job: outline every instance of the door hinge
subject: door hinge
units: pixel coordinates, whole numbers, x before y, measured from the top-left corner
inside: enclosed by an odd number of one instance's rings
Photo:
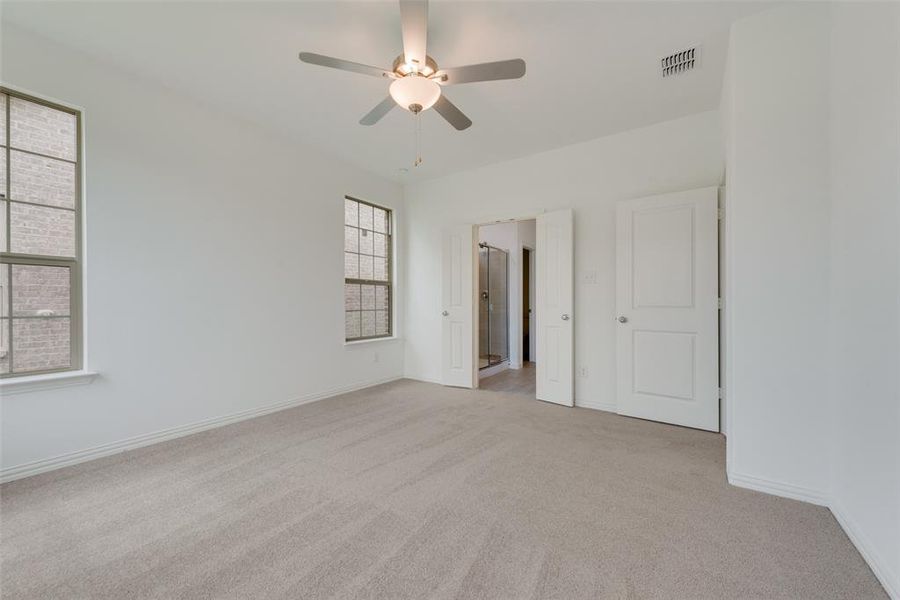
[[[725,215],[725,210],[721,208],[720,208],[718,209],[717,210],[717,216],[718,220],[720,220],[724,219]]]
[[[723,399],[724,397],[724,392],[723,388],[719,387],[718,390],[718,397],[719,399]]]
[[[723,298],[719,297],[717,300],[717,306],[719,310],[723,309],[724,307],[724,302]]]

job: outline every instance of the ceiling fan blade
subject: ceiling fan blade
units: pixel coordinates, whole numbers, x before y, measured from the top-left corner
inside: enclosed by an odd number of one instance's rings
[[[486,81],[522,78],[526,71],[526,63],[521,58],[501,61],[478,64],[439,70],[433,78],[447,85]]]
[[[375,124],[387,114],[397,104],[391,96],[388,96],[376,106],[359,121],[360,124],[366,126],[370,126]]]
[[[451,102],[442,94],[434,105],[434,109],[457,130],[464,130],[472,125],[472,121],[464,114]]]
[[[391,77],[391,72],[385,69],[318,54],[306,52],[299,53],[299,59],[306,63],[353,72],[376,77]]]
[[[423,68],[426,64],[426,50],[428,5],[427,0],[400,0],[401,26],[405,62],[418,64]]]

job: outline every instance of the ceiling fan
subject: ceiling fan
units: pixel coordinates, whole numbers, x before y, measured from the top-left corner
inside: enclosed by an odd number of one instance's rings
[[[389,95],[360,120],[360,124],[367,126],[373,125],[386,115],[396,104],[416,115],[432,107],[457,130],[467,129],[473,123],[443,93],[443,86],[475,82],[521,78],[525,73],[525,62],[521,59],[515,59],[442,69],[426,51],[428,1],[424,0],[399,0],[403,48],[403,53],[394,60],[390,70],[313,53],[301,52],[298,57],[305,63],[349,71],[366,75],[391,79]]]

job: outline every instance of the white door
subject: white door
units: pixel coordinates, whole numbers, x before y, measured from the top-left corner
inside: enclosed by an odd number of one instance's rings
[[[536,221],[536,378],[536,395],[538,399],[568,406],[574,406],[573,282],[573,214],[570,209],[541,214]]]
[[[446,229],[443,233],[442,271],[442,381],[444,385],[472,388],[476,382],[474,357],[478,354],[474,346],[475,338],[473,334],[474,322],[474,256],[474,225],[463,225]]]
[[[718,258],[717,188],[701,189],[620,202],[617,209],[617,401],[619,414],[719,432],[718,363]]]

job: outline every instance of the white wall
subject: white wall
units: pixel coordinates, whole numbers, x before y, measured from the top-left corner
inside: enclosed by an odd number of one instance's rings
[[[735,23],[732,32],[727,82],[723,95],[727,151],[726,313],[728,320],[729,479],[741,485],[827,504],[892,596],[900,599],[900,6],[892,3],[801,4],[769,11]]]
[[[342,197],[346,193],[395,208],[402,227],[402,193],[399,187],[286,140],[97,63],[6,24],[2,32],[2,82],[84,108],[86,187],[86,272],[88,364],[102,375],[92,385],[4,397],[2,404],[2,468],[6,469],[136,436],[360,384],[380,381],[402,375],[402,341],[347,347],[343,346]]]
[[[406,190],[407,214],[405,234],[408,258],[406,376],[435,382],[440,379],[441,334],[440,307],[440,231],[447,225],[533,217],[542,211],[571,207],[575,215],[575,364],[587,366],[587,378],[576,378],[576,401],[579,405],[615,409],[615,203],[622,199],[719,184],[723,167],[719,113],[708,112],[544,153],[430,181],[409,185]],[[591,270],[597,273],[599,284],[585,284],[582,278]]]
[[[521,368],[523,352],[522,343],[522,285],[523,281],[522,264],[522,246],[534,248],[536,240],[536,222],[532,220],[491,224],[479,227],[479,241],[508,252],[508,267],[509,347],[509,367],[515,369]]]
[[[894,598],[900,598],[900,4],[836,4],[832,11],[831,94],[831,328],[829,379],[833,402],[831,507],[886,585],[893,589]]]
[[[830,422],[827,407],[827,350],[829,222],[828,181],[828,60],[829,42],[827,6],[809,3],[768,11],[736,22],[732,27],[727,82],[733,87],[725,93],[727,156],[726,256],[728,276],[725,305],[728,322],[728,460],[729,478],[749,485],[759,478],[798,497],[823,503],[827,487],[828,469],[824,451]]]

